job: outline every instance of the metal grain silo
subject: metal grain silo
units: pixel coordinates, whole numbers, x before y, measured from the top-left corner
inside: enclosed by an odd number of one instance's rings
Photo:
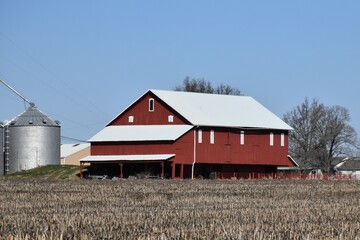
[[[28,109],[7,124],[8,157],[8,162],[9,166],[6,174],[14,173],[18,171],[31,169],[39,166],[50,165],[60,165],[60,123],[52,120],[38,109],[32,103]]]
[[[0,123],[0,176],[1,176],[5,174],[4,170],[5,172],[4,166],[5,168],[4,157],[4,128],[1,122]]]

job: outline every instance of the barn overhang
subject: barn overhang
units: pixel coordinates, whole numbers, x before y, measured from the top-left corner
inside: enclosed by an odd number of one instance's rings
[[[126,164],[131,163],[160,163],[162,167],[162,171],[161,176],[163,179],[164,175],[164,163],[175,156],[175,154],[145,154],[141,155],[100,155],[88,156],[80,160],[80,177],[83,178],[82,168],[84,163],[99,164],[107,164],[112,163],[119,164],[120,170],[120,178],[123,178],[123,164],[126,163]]]
[[[191,129],[194,127],[191,125],[114,125],[106,127],[94,136],[88,141],[93,142],[127,142],[150,141],[175,141]]]

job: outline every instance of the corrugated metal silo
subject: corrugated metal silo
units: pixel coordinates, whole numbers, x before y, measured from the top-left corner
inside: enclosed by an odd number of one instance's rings
[[[39,110],[32,104],[27,110],[8,123],[7,142],[8,140],[8,160],[9,166],[7,174],[13,173],[18,171],[31,169],[39,166],[50,165],[60,165],[60,122],[54,121]]]
[[[4,170],[5,172],[4,166],[5,168],[4,157],[4,129],[2,124],[0,121],[0,176],[4,175],[5,174]]]

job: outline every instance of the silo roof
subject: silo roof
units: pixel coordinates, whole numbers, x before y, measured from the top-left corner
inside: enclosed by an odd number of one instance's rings
[[[53,120],[42,112],[36,107],[35,106],[31,106],[22,113],[7,123],[8,125],[13,126],[60,126],[59,122]]]

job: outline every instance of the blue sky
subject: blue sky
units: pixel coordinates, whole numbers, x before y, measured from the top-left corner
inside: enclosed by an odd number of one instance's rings
[[[308,98],[316,98],[327,106],[339,105],[348,109],[352,118],[351,124],[360,135],[360,1],[228,1],[111,1],[72,0],[56,1],[36,0],[32,1],[0,0],[0,77],[32,101],[44,112],[62,123],[62,136],[86,140],[103,128],[109,121],[146,91],[150,89],[170,90],[181,83],[185,77],[202,78],[216,85],[223,83],[240,89],[244,95],[252,96],[280,117]],[[23,101],[3,86],[0,86],[0,121],[9,120],[25,110]]]

